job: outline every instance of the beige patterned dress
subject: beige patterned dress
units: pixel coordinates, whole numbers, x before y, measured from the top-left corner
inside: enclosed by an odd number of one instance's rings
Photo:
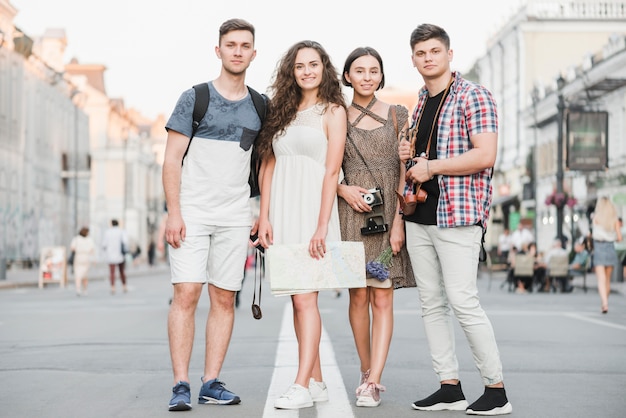
[[[378,187],[383,190],[383,200],[384,222],[390,226],[387,232],[368,235],[361,235],[361,229],[366,223],[366,214],[356,212],[342,198],[338,199],[338,204],[342,241],[364,241],[366,262],[375,260],[383,250],[389,246],[389,236],[397,205],[396,191],[398,186],[400,173],[400,161],[398,157],[398,148],[396,131],[390,107],[386,121],[368,110],[368,114],[383,124],[383,126],[370,130],[359,129],[348,122],[348,134],[343,161],[344,182],[349,185],[361,186],[367,189]],[[389,279],[381,282],[367,273],[367,285],[374,287],[388,287],[399,288],[416,286],[415,280],[406,247],[404,245],[401,252],[392,259],[392,265],[389,270]],[[400,129],[408,120],[408,110],[402,106],[396,105],[397,124]],[[367,167],[356,150],[355,145],[367,163]]]

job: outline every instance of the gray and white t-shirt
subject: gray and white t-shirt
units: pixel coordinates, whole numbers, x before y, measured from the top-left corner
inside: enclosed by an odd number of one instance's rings
[[[187,154],[183,162],[180,193],[180,202],[182,215],[187,227],[187,235],[194,235],[193,225],[250,226],[252,221],[249,199],[250,191],[248,183],[252,146],[261,126],[261,122],[256,111],[250,94],[238,101],[229,101],[219,94],[209,81],[210,100],[207,112],[190,144]],[[195,90],[192,88],[182,93],[166,125],[166,130],[174,130],[190,138],[192,130],[192,117],[195,100]]]

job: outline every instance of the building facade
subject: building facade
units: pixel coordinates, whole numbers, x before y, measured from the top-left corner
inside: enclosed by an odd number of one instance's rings
[[[52,29],[37,37],[24,33],[12,23],[17,12],[8,0],[0,0],[0,263],[32,265],[38,261],[41,248],[47,246],[68,246],[72,238],[82,226],[88,226],[97,244],[102,231],[115,217],[127,231],[132,243],[141,247],[144,253],[157,228],[163,206],[161,182],[161,166],[165,135],[163,118],[148,120],[135,110],[126,108],[122,99],[108,97],[104,84],[105,67],[101,65],[83,65],[74,60],[68,63],[63,59],[67,40],[63,29]]]
[[[620,71],[606,64],[610,61],[619,61],[614,52],[603,52],[617,50],[626,33],[626,1],[571,0],[567,2],[529,0],[489,41],[486,54],[478,60],[468,75],[491,90],[498,104],[500,129],[497,161],[494,170],[494,197],[491,223],[487,240],[493,247],[503,227],[515,228],[517,223],[526,220],[534,226],[539,249],[547,249],[557,233],[556,218],[549,216],[555,209],[545,205],[545,200],[557,187],[557,175],[562,174],[565,179],[562,183],[577,200],[571,217],[567,208],[562,215],[564,235],[571,236],[571,231],[586,229],[581,213],[586,213],[590,198],[594,201],[599,183],[593,179],[614,176],[611,166],[618,168],[622,153],[624,108],[618,96],[625,94],[618,82],[611,91],[596,90],[591,97],[588,93],[591,74],[599,79],[592,82],[598,84],[602,79],[621,78]],[[558,145],[559,120],[565,123],[568,109],[582,107],[590,109],[604,109],[610,112],[609,152],[610,160],[607,172],[583,173],[565,170],[566,154],[561,171],[557,170]],[[564,111],[560,112],[557,108],[559,96],[563,98]],[[559,78],[564,82],[562,87],[556,86]],[[582,188],[578,182],[588,183]]]

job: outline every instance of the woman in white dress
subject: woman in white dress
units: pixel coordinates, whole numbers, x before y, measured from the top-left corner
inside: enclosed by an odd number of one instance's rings
[[[89,269],[93,262],[93,258],[95,254],[95,244],[91,237],[88,236],[90,228],[82,227],[78,235],[73,238],[70,245],[70,250],[74,252],[73,268],[76,288],[76,292],[78,296],[87,294],[88,276]]]
[[[272,97],[270,111],[260,136],[258,147],[264,164],[262,177],[259,225],[259,238],[261,245],[307,243],[310,257],[321,258],[326,250],[326,242],[341,240],[337,207],[337,191],[347,131],[346,109],[337,72],[324,48],[318,42],[302,41],[292,46],[279,62],[270,91]],[[300,293],[294,291],[291,296],[294,314],[294,325],[298,343],[299,366],[294,384],[275,403],[275,409],[296,409],[313,406],[314,402],[328,400],[328,392],[323,382],[319,356],[319,347],[322,326],[318,305],[318,292]]]

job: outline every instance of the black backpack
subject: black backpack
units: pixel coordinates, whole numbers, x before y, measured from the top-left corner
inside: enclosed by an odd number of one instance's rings
[[[202,83],[193,86],[196,95],[195,100],[193,114],[192,132],[188,146],[183,157],[183,161],[187,154],[191,141],[195,135],[200,123],[207,111],[210,97],[208,83]],[[256,146],[253,144],[250,166],[250,174],[248,182],[250,187],[250,197],[255,197],[260,195],[259,175],[261,163]],[[256,111],[261,121],[261,127],[266,119],[267,105],[267,95],[259,93],[250,87],[247,87],[252,99]]]

